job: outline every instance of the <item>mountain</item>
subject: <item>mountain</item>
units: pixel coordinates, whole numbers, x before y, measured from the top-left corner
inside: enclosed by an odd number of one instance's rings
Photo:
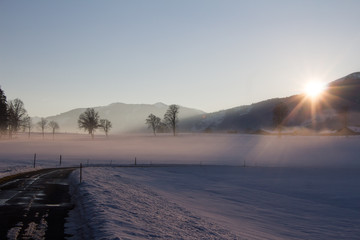
[[[351,109],[359,111],[360,109],[360,72],[356,72],[334,81],[330,83],[328,88],[327,93],[331,97],[330,101],[331,101],[332,106],[339,107],[346,105]]]
[[[290,113],[285,124],[287,127],[305,127],[319,129],[338,129],[342,127],[342,117],[340,113],[345,107],[348,112],[348,124],[358,126],[360,123],[360,72],[356,72],[334,81],[328,84],[327,88],[319,99],[315,102],[303,94],[296,95],[284,98],[276,98],[263,101],[249,105],[237,107],[213,113],[198,115],[185,120],[182,124],[182,131],[189,131],[214,132],[255,132],[261,129],[273,129],[273,124],[272,119],[273,115],[272,112],[277,103],[283,102],[287,105]]]
[[[136,104],[114,103],[106,106],[94,107],[95,110],[99,112],[100,117],[110,120],[113,126],[110,133],[139,132],[144,131],[148,128],[145,124],[145,120],[150,113],[162,118],[169,106],[163,103],[147,104]],[[53,120],[58,122],[62,132],[83,132],[78,127],[77,122],[80,114],[84,112],[87,108],[79,108],[54,116],[52,116],[45,118],[50,121]],[[205,112],[198,110],[180,106],[179,118],[180,122],[184,119],[198,115],[204,114]]]
[[[271,99],[252,104],[211,113],[206,113],[200,110],[193,109],[184,107],[180,107],[179,122],[179,131],[186,132],[257,132],[261,129],[273,129],[273,110],[276,104],[282,102],[286,104],[290,113],[284,126],[293,127],[312,128],[317,130],[326,129],[336,130],[342,128],[343,117],[341,114],[346,109],[349,125],[360,126],[360,72],[355,72],[337,80],[330,82],[321,97],[315,102],[304,94],[295,95],[288,97]],[[102,118],[109,119],[113,124],[112,133],[129,132],[141,132],[146,131],[145,120],[150,113],[162,118],[168,107],[165,103],[145,104],[134,104],[114,103],[107,106],[95,107]],[[80,114],[86,110],[86,108],[79,108],[54,116],[46,118],[49,120],[54,120],[58,122],[63,132],[80,132],[77,126],[77,120]]]

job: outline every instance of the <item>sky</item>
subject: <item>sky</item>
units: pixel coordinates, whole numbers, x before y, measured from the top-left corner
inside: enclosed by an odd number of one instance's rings
[[[43,0],[23,1],[0,0],[0,85],[9,100],[19,98],[23,101],[30,116],[44,117],[58,114],[75,108],[101,106],[116,102],[152,104],[158,102],[177,104],[210,112],[253,103],[271,98],[291,96],[302,92],[306,83],[315,79],[328,82],[360,70],[359,60],[360,46],[360,0],[328,0],[306,1],[284,0],[214,1],[210,0],[152,1],[84,1],[47,1]]]

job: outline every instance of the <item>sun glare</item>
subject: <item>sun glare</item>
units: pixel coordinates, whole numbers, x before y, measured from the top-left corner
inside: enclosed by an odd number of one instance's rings
[[[319,96],[325,90],[325,86],[322,82],[316,81],[312,81],[308,83],[307,83],[305,87],[305,93],[312,98],[315,98]]]

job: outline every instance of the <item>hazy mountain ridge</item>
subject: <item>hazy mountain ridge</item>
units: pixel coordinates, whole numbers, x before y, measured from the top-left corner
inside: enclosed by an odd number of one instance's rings
[[[147,127],[145,124],[145,120],[150,113],[162,118],[169,106],[163,103],[147,104],[127,104],[117,102],[119,103],[113,103],[106,106],[102,106],[94,107],[95,110],[99,112],[100,117],[110,120],[113,126],[111,130],[112,133],[135,132],[145,131]],[[59,123],[61,132],[83,132],[78,127],[77,122],[80,114],[84,112],[87,108],[78,108],[53,116],[45,118],[50,121],[53,120]],[[206,113],[200,110],[180,106],[180,110],[179,117],[180,121],[186,118]]]
[[[356,72],[329,83],[323,95],[323,99],[316,104],[316,116],[312,115],[312,103],[304,94],[300,94],[282,98],[274,98],[251,104],[232,108],[211,113],[206,113],[200,110],[180,106],[179,123],[179,131],[188,132],[252,132],[262,129],[273,129],[273,109],[277,103],[284,102],[288,106],[290,114],[286,122],[286,126],[295,127],[311,127],[315,119],[317,129],[338,129],[342,126],[340,121],[338,111],[345,106],[349,108],[349,125],[360,126],[360,72]],[[148,131],[144,121],[150,113],[162,118],[168,107],[165,103],[145,104],[127,104],[118,102],[103,106],[95,107],[95,110],[99,112],[101,118],[109,119],[113,124],[113,128],[111,132],[115,133],[128,132],[141,132]],[[61,114],[47,118],[49,121],[54,120],[58,122],[62,132],[81,132],[78,128],[77,121],[80,114],[86,110],[86,108],[77,108]]]
[[[355,72],[328,84],[328,86],[323,95],[323,99],[317,103],[315,107],[317,116],[313,116],[311,112],[313,107],[311,101],[303,94],[294,95],[289,97],[281,98],[275,98],[248,105],[233,108],[213,113],[206,114],[185,120],[184,126],[184,130],[211,132],[235,132],[254,132],[260,129],[273,129],[273,115],[272,111],[276,104],[283,102],[288,106],[290,114],[285,125],[292,127],[310,127],[313,123],[312,118],[316,123],[315,129],[337,129],[341,128],[341,121],[339,117],[338,111],[345,106],[349,108],[349,124],[357,126],[360,125],[360,72]]]

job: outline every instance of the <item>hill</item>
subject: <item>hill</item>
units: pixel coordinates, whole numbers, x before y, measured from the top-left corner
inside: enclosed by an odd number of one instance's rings
[[[233,108],[212,113],[195,116],[189,119],[186,119],[182,126],[184,131],[223,132],[255,132],[261,129],[273,129],[272,111],[276,104],[283,102],[288,106],[290,113],[286,121],[285,125],[289,127],[302,127],[320,130],[328,129],[331,130],[341,129],[343,120],[340,112],[347,108],[349,125],[359,126],[360,122],[360,72],[356,72],[329,83],[326,89],[319,99],[315,101],[303,94],[299,94],[284,98],[275,98],[248,105]]]
[[[147,127],[145,124],[145,120],[150,113],[151,113],[163,119],[164,114],[168,108],[168,105],[162,103],[150,104],[135,104],[113,103],[106,106],[94,107],[95,110],[98,111],[101,118],[105,118],[111,121],[113,126],[111,132],[113,133],[136,132],[145,131]],[[55,116],[46,117],[49,121],[53,120],[59,123],[62,132],[83,132],[78,129],[77,121],[80,114],[84,112],[87,108],[77,108]],[[203,111],[180,106],[179,121],[194,116],[204,114]]]
[[[179,126],[179,130],[185,132],[239,132],[250,133],[259,132],[259,129],[273,129],[273,110],[276,105],[281,102],[285,103],[288,107],[290,113],[284,126],[293,127],[308,128],[318,130],[337,130],[343,127],[343,117],[341,114],[344,110],[348,113],[347,118],[349,125],[356,126],[360,126],[360,72],[356,72],[334,81],[330,82],[320,98],[315,101],[303,94],[294,95],[289,97],[268,99],[254,104],[242,106],[211,113],[206,113],[200,110],[185,107],[181,107],[179,116],[180,120]],[[168,105],[162,103],[150,104],[135,104],[113,103],[107,106],[95,107],[102,118],[109,119],[113,124],[112,133],[137,132],[142,132],[146,131],[145,120],[150,113],[162,118],[168,107]],[[79,108],[54,116],[48,117],[47,120],[55,120],[60,124],[62,132],[80,132],[77,126],[77,120],[80,114],[86,110],[86,108]]]

